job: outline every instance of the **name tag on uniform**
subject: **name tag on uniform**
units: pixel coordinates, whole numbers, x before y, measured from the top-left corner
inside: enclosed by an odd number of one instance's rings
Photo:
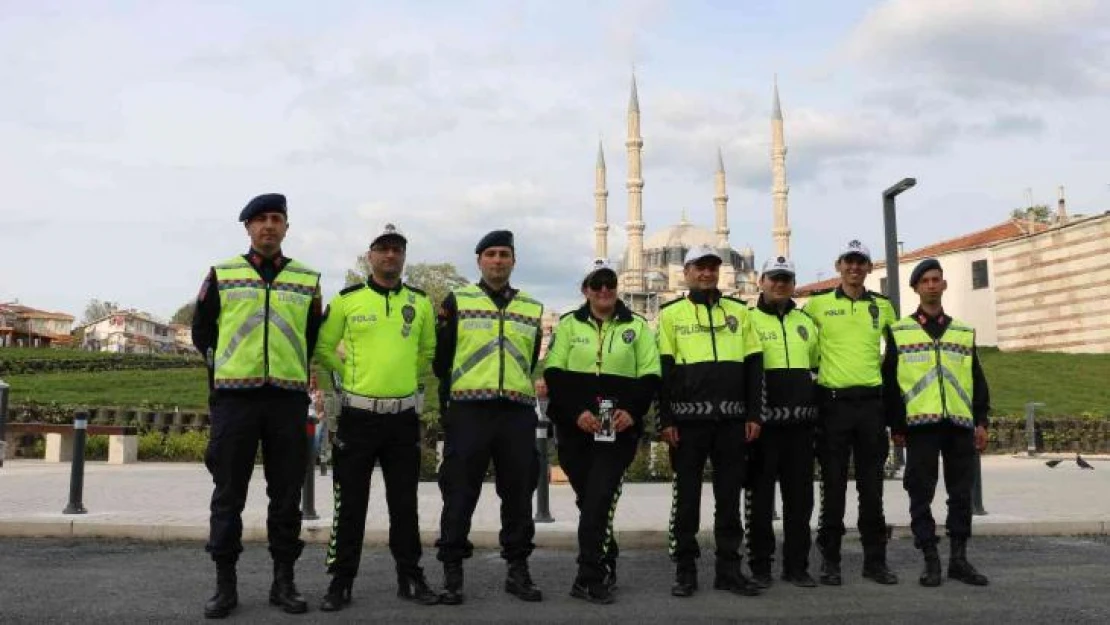
[[[252,289],[234,289],[227,292],[224,297],[229,301],[248,300],[258,300],[260,294],[256,291]]]
[[[459,329],[472,330],[492,330],[494,327],[494,321],[489,319],[463,319],[459,321]]]

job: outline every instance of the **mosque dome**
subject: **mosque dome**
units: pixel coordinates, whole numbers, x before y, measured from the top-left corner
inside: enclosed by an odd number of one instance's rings
[[[644,250],[683,249],[689,249],[693,247],[704,245],[715,248],[717,244],[717,236],[713,231],[696,225],[690,222],[683,216],[682,220],[678,223],[651,235],[645,239],[643,246]]]

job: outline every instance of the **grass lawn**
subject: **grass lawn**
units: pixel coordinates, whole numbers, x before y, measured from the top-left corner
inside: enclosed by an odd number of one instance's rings
[[[1003,353],[993,349],[981,349],[981,360],[991,388],[995,416],[1022,416],[1025,402],[1034,401],[1046,404],[1038,409],[1038,415],[1110,417],[1110,355],[1077,355],[1025,352]],[[12,403],[37,402],[56,402],[63,405],[120,406],[160,405],[185,409],[207,408],[207,388],[204,368],[195,367],[179,369],[48,373],[9,376],[4,380],[12,386]],[[434,402],[434,382],[428,378],[427,382]]]
[[[980,357],[991,390],[993,415],[1024,416],[1024,404],[1033,401],[1046,404],[1037,410],[1037,415],[1097,416],[1110,418],[1110,354],[1070,354],[1023,352],[1001,352],[991,349],[980,349]]]
[[[65,405],[136,407],[143,405],[179,406],[183,409],[207,409],[207,385],[205,368],[178,369],[48,373],[10,376],[4,380],[11,386],[11,403],[16,404],[28,402],[47,403],[54,402]]]

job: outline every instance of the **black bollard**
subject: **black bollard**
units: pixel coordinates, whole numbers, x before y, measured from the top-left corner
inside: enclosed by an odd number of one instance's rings
[[[305,480],[302,492],[302,519],[307,520],[315,520],[320,519],[314,508],[315,474],[314,468],[315,462],[315,430],[318,422],[314,410],[310,409],[307,421],[307,431],[306,442],[307,448]]]
[[[982,474],[981,469],[981,454],[976,451],[973,466],[974,477],[972,499],[972,511],[973,515],[980,516],[989,514],[984,508],[983,501]]]
[[[550,512],[549,490],[550,482],[550,469],[548,459],[548,428],[550,423],[547,418],[546,411],[548,401],[544,398],[537,401],[538,417],[536,435],[536,443],[539,455],[540,463],[539,482],[537,490],[537,503],[534,521],[541,523],[550,523],[555,521]]]
[[[8,401],[9,385],[0,379],[0,467],[3,467],[4,460],[7,454],[5,433],[8,411]]]
[[[88,512],[83,505],[83,484],[86,440],[88,416],[87,412],[76,412],[73,425],[74,439],[72,455],[69,500],[67,507],[63,510],[63,514],[84,514]]]

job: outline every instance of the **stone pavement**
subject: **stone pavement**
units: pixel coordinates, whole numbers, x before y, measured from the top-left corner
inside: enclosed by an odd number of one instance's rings
[[[8,460],[0,470],[0,536],[107,537],[152,540],[204,541],[207,536],[207,510],[212,484],[203,464],[143,463],[122,466],[90,461],[86,466],[83,501],[88,514],[68,515],[61,513],[68,501],[70,465],[30,460]],[[1072,456],[1047,454],[1035,459],[1006,456],[984,456],[982,464],[986,515],[974,517],[976,535],[1049,535],[1110,534],[1110,463],[1107,458],[1090,457],[1095,470],[1080,470]],[[614,523],[622,548],[665,546],[672,492],[669,484],[625,484]],[[572,490],[566,484],[551,485],[551,510],[555,522],[537,524],[536,543],[543,547],[567,548],[575,545],[577,517]],[[474,516],[471,540],[479,547],[496,547],[500,511],[492,482],[486,485]],[[316,475],[315,507],[320,519],[305,522],[303,536],[309,542],[327,542],[332,518],[331,476]],[[244,517],[244,540],[265,540],[265,484],[259,467],[254,476]],[[388,535],[386,507],[380,472],[376,472],[372,484],[366,538],[367,545],[385,545]],[[437,536],[441,501],[437,484],[428,481],[419,486],[420,523],[425,544],[432,544]],[[896,536],[908,536],[908,503],[900,480],[887,480],[885,491],[885,511]],[[712,488],[704,488],[701,523],[704,536],[711,537],[713,514]],[[945,501],[942,478],[933,508],[939,525],[944,525]],[[855,526],[855,492],[849,485],[846,526]],[[1064,458],[1055,469],[1045,467],[1045,459]]]

